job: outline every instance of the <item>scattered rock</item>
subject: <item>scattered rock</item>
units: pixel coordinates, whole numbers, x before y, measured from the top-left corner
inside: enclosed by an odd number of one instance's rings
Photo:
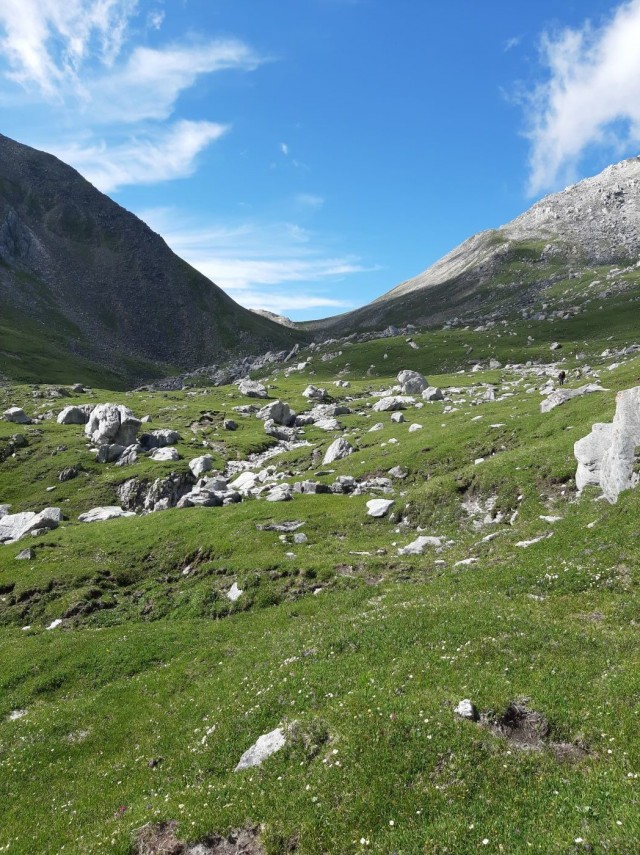
[[[376,518],[381,518],[386,516],[394,503],[394,500],[376,499],[366,502],[367,510],[367,515]]]
[[[323,460],[323,466],[345,458],[354,452],[354,449],[346,439],[339,437],[330,445],[325,453]]]
[[[62,511],[58,508],[46,508],[39,513],[25,512],[14,514],[6,514],[0,518],[0,543],[12,543],[31,533],[41,532],[56,528],[63,519]]]
[[[405,396],[394,396],[390,395],[381,398],[372,408],[374,412],[381,412],[402,410],[415,404],[415,400],[413,397]]]
[[[431,402],[440,401],[444,400],[444,395],[442,389],[438,387],[430,386],[424,389],[421,394],[424,401]]]
[[[547,413],[559,406],[574,398],[597,392],[607,391],[597,384],[587,384],[576,389],[570,389],[562,388],[550,393],[544,401],[540,405],[540,412]]]
[[[243,590],[239,588],[235,581],[229,590],[226,595],[228,599],[233,602],[237,601],[243,593]]]
[[[403,370],[398,373],[397,378],[399,384],[403,395],[411,395],[420,394],[429,386],[428,382],[424,376],[417,372],[412,370]]]
[[[118,445],[125,448],[135,443],[137,434],[141,423],[126,406],[108,403],[98,405],[92,410],[85,428],[85,433],[95,445]]]
[[[157,462],[174,462],[180,459],[180,456],[176,448],[172,447],[166,447],[164,448],[159,448],[153,451],[150,456],[150,459]]]
[[[88,522],[103,521],[115,518],[135,516],[135,512],[123,510],[120,506],[104,506],[95,508],[78,516],[78,522]]]
[[[241,394],[251,398],[267,398],[268,394],[265,386],[257,381],[254,381],[246,378],[239,381],[238,385],[238,389]]]
[[[278,399],[261,408],[255,416],[263,421],[267,421],[271,420],[279,425],[286,426],[292,425],[295,419],[295,412],[291,410],[288,404]]]
[[[209,455],[204,455],[193,459],[188,464],[191,471],[195,478],[200,478],[204,473],[213,469],[213,458]]]
[[[89,414],[93,408],[85,406],[68,406],[61,411],[57,418],[57,423],[65,425],[83,425],[87,423],[89,419]]]
[[[257,741],[243,754],[234,770],[236,772],[259,765],[270,756],[283,748],[286,743],[286,737],[283,729],[279,727],[272,731],[259,737]]]
[[[7,421],[19,424],[31,424],[31,419],[27,416],[22,408],[21,408],[15,406],[8,409],[3,412],[3,418]]]
[[[27,547],[29,548],[24,549],[16,555],[16,560],[34,560],[36,556],[35,550],[31,547]]]
[[[440,548],[442,545],[442,538],[431,536],[419,536],[416,540],[404,547],[398,550],[398,555],[422,555],[425,547],[429,547]]]

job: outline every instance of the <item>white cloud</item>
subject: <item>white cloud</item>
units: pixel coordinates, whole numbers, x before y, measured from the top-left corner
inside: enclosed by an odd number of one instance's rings
[[[88,84],[91,95],[92,111],[96,109],[96,120],[102,122],[136,122],[149,119],[164,120],[173,113],[179,95],[191,87],[199,76],[230,69],[250,71],[258,67],[260,60],[248,46],[238,40],[226,39],[198,45],[176,45],[160,49],[141,47],[135,49],[123,67]]]
[[[75,168],[100,190],[110,192],[126,185],[152,184],[161,181],[190,176],[195,171],[197,155],[208,145],[226,132],[225,126],[209,122],[196,122],[183,120],[150,133],[145,137],[133,137],[121,143],[109,145],[103,142],[84,144],[74,143],[65,147],[49,147],[50,151]]]
[[[280,149],[282,153],[285,157],[289,155],[289,148],[287,144],[285,143],[281,143],[280,145]]]
[[[26,88],[34,87],[49,98],[59,96],[64,87],[79,86],[78,71],[89,56],[106,66],[111,65],[120,53],[129,21],[136,8],[136,0],[30,0],[3,0],[0,4],[0,53],[9,65],[8,76]]]
[[[16,85],[15,90],[23,93],[23,109],[37,109],[38,104],[53,108],[56,126],[64,126],[67,138],[74,136],[74,144],[67,144],[49,125],[47,141],[27,140],[71,163],[101,190],[112,191],[125,185],[153,183],[191,175],[195,171],[197,154],[228,131],[228,126],[211,121],[174,121],[179,96],[192,87],[201,76],[231,69],[247,71],[256,69],[262,61],[245,43],[232,38],[174,43],[155,48],[130,45],[131,23],[137,12],[137,0],[0,0],[0,72]],[[147,26],[161,26],[165,13],[159,10],[147,16]],[[9,94],[4,92],[2,105],[13,104]]]
[[[612,17],[597,28],[587,21],[583,27],[544,35],[542,43],[542,61],[548,71],[548,79],[537,87],[526,99],[529,125],[527,134],[532,143],[529,189],[533,195],[575,178],[580,159],[591,146],[599,146],[616,159],[640,144],[640,0],[630,0],[618,6]]]
[[[307,193],[300,193],[295,197],[295,201],[301,208],[318,209],[323,206],[325,201],[324,198],[318,195]]]
[[[516,48],[520,44],[521,40],[521,36],[515,36],[510,38],[505,42],[504,47],[504,51],[508,52]]]
[[[353,307],[352,302],[334,297],[327,291],[350,276],[369,271],[357,257],[337,256],[316,245],[314,235],[292,223],[275,223],[245,222],[234,227],[209,225],[201,227],[187,223],[186,227],[177,228],[175,223],[185,223],[185,216],[168,208],[143,211],[140,216],[164,237],[173,250],[246,307],[260,308],[284,314],[293,310],[330,308],[343,309]]]

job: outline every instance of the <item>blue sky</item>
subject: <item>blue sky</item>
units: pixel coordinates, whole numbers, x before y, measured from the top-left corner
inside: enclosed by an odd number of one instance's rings
[[[335,314],[363,304],[424,269],[472,233],[506,223],[542,195],[640,150],[640,0],[516,3],[503,0],[392,0],[47,0],[2,0],[0,7],[0,132],[60,156],[120,203],[145,219],[173,248],[245,306],[265,308],[301,319]]]

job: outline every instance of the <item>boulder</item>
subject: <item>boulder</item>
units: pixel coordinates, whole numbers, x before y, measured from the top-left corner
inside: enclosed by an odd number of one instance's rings
[[[281,484],[272,488],[266,496],[266,500],[270,502],[282,502],[291,500],[292,496],[292,491],[289,484]]]
[[[85,433],[95,445],[118,445],[125,448],[135,443],[137,434],[141,423],[126,406],[108,403],[98,405],[92,410],[85,428]]]
[[[18,553],[15,560],[34,560],[36,556],[35,550],[31,547],[27,547]]]
[[[30,424],[31,420],[25,413],[23,409],[15,406],[8,409],[3,412],[3,418],[7,421],[19,424]]]
[[[595,423],[590,434],[574,443],[574,455],[578,462],[576,474],[576,485],[579,492],[587,486],[600,486],[601,466],[605,451],[610,447],[613,433],[613,424]]]
[[[309,414],[314,421],[330,418],[334,418],[341,415],[346,415],[352,412],[348,406],[340,404],[316,404],[312,409]]]
[[[309,385],[302,393],[303,396],[308,399],[320,403],[324,403],[328,398],[327,392],[324,388],[320,388],[313,385]]]
[[[429,385],[425,377],[418,372],[411,370],[403,370],[398,373],[397,378],[398,382],[401,386],[403,395],[410,395],[421,394]]]
[[[110,463],[118,460],[121,455],[126,451],[125,447],[119,444],[104,444],[99,446],[96,453],[96,461],[99,463]]]
[[[256,416],[263,421],[271,420],[279,425],[288,426],[292,424],[295,420],[295,412],[291,410],[288,404],[278,399],[270,403],[263,407],[257,412]]]
[[[204,473],[213,469],[213,458],[209,455],[204,455],[193,459],[188,464],[191,471],[196,478],[200,478]]]
[[[257,474],[250,472],[243,472],[234,480],[228,485],[230,489],[239,491],[241,493],[247,494],[258,486],[259,483]]]
[[[238,428],[238,423],[232,419],[223,419],[223,426],[224,430],[231,431],[236,431]]]
[[[379,518],[386,516],[394,503],[394,500],[378,499],[373,499],[366,503],[368,516]]]
[[[413,397],[405,396],[385,396],[378,401],[373,407],[373,411],[377,412],[394,411],[406,409],[407,407],[415,404],[415,400]]]
[[[87,423],[89,418],[89,412],[87,407],[73,406],[67,406],[59,414],[57,418],[57,423],[65,425],[82,425]]]
[[[444,395],[441,388],[432,386],[428,386],[427,388],[423,390],[421,394],[423,399],[424,400],[429,402],[440,401],[444,400]]]
[[[104,506],[92,509],[82,514],[78,518],[78,522],[88,522],[103,521],[115,518],[135,516],[134,511],[126,511],[118,506]]]
[[[354,452],[354,449],[346,439],[341,437],[337,439],[330,445],[325,453],[323,460],[323,466],[345,458]]]
[[[391,421],[394,423],[403,423],[405,420],[403,413],[399,411],[395,412],[393,412],[391,416]]]
[[[636,450],[640,444],[640,386],[617,393],[616,402],[616,410],[612,424],[594,424],[590,434],[577,442],[574,447],[574,453],[578,463],[576,475],[576,483],[579,490],[590,484],[599,485],[609,503],[615,503],[621,491],[636,487],[640,481],[640,476],[636,471]]]
[[[409,427],[409,432],[412,433],[423,429],[423,425],[422,425],[418,423],[412,423]]]
[[[540,409],[541,413],[546,413],[574,398],[593,393],[605,391],[602,387],[596,384],[587,384],[576,389],[570,389],[562,388],[552,392],[548,396],[540,405]]]
[[[267,398],[268,393],[264,385],[256,381],[255,381],[246,378],[239,381],[238,388],[240,394],[253,398]]]
[[[473,721],[477,721],[479,717],[478,711],[470,699],[465,699],[460,701],[453,711],[458,717]]]
[[[31,532],[55,529],[63,519],[62,511],[58,508],[46,508],[39,513],[29,512],[24,512],[16,514],[8,514],[0,518],[0,542],[15,542]]]
[[[151,459],[157,462],[173,462],[180,459],[180,455],[175,447],[163,447],[155,450],[149,455]]]

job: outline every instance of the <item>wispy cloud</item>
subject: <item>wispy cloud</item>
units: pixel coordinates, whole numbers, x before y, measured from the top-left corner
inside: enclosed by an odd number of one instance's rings
[[[521,42],[521,36],[515,36],[508,39],[504,44],[504,51],[508,52],[518,47]]]
[[[336,255],[325,250],[317,241],[314,235],[296,224],[282,223],[243,222],[233,227],[193,224],[177,227],[185,222],[185,215],[169,209],[155,209],[140,212],[140,216],[163,236],[172,249],[246,307],[266,309],[281,314],[304,309],[351,308],[351,301],[330,297],[325,290],[352,276],[370,271],[358,257]]]
[[[66,162],[71,163],[92,183],[103,192],[111,192],[127,185],[153,184],[162,181],[190,176],[195,171],[197,155],[211,142],[220,138],[227,130],[226,126],[204,121],[198,122],[182,120],[146,134],[145,138],[130,138],[121,143],[108,145],[104,142],[93,142],[83,145],[75,142],[67,146],[54,146],[52,152]]]
[[[102,190],[113,191],[125,185],[155,183],[193,174],[199,153],[229,130],[229,126],[212,121],[208,116],[199,121],[175,121],[178,98],[202,76],[227,70],[254,71],[262,61],[247,44],[232,38],[171,43],[157,48],[130,45],[131,23],[138,11],[136,0],[0,0],[0,73],[27,93],[32,103],[55,107],[57,121],[77,140],[70,145],[50,132],[46,141],[29,140],[68,161]],[[158,9],[147,17],[147,26],[160,28],[165,12]]]
[[[598,27],[588,21],[580,28],[545,34],[541,44],[541,56],[548,78],[525,97],[531,151],[529,189],[532,195],[574,179],[581,158],[590,147],[597,146],[617,158],[640,143],[640,0],[630,0],[619,5],[612,16]]]
[[[289,156],[289,148],[288,144],[284,142],[280,144],[280,149],[281,153],[285,156]]]

